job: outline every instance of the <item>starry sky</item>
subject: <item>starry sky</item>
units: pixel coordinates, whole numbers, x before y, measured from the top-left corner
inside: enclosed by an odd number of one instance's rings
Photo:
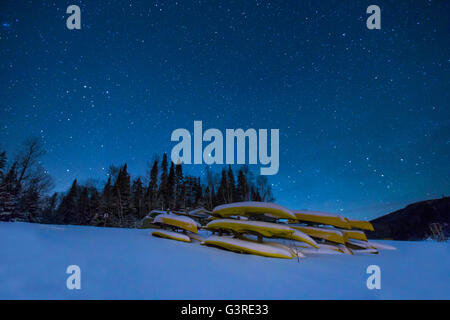
[[[193,120],[202,120],[204,129],[217,128],[224,132],[228,128],[280,129],[280,169],[277,175],[268,177],[278,203],[291,208],[306,208],[340,213],[351,217],[369,219],[389,212],[415,201],[448,195],[450,191],[450,1],[239,1],[76,1],[44,1],[0,0],[0,146],[12,156],[27,137],[39,136],[48,152],[42,162],[54,180],[56,191],[66,191],[73,179],[102,181],[106,178],[109,165],[127,163],[132,175],[144,175],[153,155],[169,152],[175,144],[169,140],[173,130],[184,127],[193,133]],[[373,3],[381,7],[381,30],[368,30],[366,8]],[[71,3],[81,7],[81,30],[68,30],[66,9]],[[185,173],[197,175],[203,173],[204,166],[191,165],[184,168]]]

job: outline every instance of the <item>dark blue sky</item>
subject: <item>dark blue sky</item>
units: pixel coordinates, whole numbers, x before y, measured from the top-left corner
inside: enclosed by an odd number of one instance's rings
[[[153,155],[171,151],[170,134],[177,128],[186,128],[192,132],[194,120],[202,120],[204,128],[268,128],[280,128],[280,169],[278,174],[270,177],[278,203],[293,208],[306,208],[336,212],[355,217],[372,218],[414,201],[441,196],[450,192],[450,42],[450,1],[100,1],[39,1],[1,0],[0,5],[0,145],[12,156],[23,140],[31,136],[41,136],[47,150],[43,163],[55,180],[56,190],[65,190],[73,179],[105,179],[107,166],[127,162],[132,174],[144,174]],[[73,31],[66,28],[66,7],[72,3],[81,7],[82,29]],[[368,30],[366,8],[372,4],[380,5],[382,12],[381,30]],[[188,166],[184,172],[198,174],[202,170],[197,166]]]

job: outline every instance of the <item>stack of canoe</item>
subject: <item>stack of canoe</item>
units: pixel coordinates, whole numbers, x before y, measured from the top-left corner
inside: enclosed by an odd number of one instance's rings
[[[377,253],[379,249],[394,249],[391,247],[369,242],[363,230],[374,230],[370,222],[350,219],[338,215],[314,211],[298,210],[290,210],[277,204],[257,202],[241,202],[218,206],[214,208],[212,215],[219,218],[208,223],[204,228],[214,233],[218,232],[219,236],[213,236],[204,240],[203,244],[243,253],[247,253],[271,257],[285,258],[302,257],[306,254],[332,254]],[[277,222],[264,222],[268,217],[273,219]],[[263,238],[275,239],[275,241],[264,241]],[[240,220],[243,216],[248,220]],[[273,249],[275,242],[277,250]],[[255,236],[256,240],[248,237]]]
[[[201,221],[197,220],[198,212],[193,212],[182,214],[178,212],[170,213],[156,212],[150,217],[152,226],[161,228],[152,232],[153,236],[175,240],[189,242],[193,239],[200,241],[203,245],[215,247],[235,252],[251,254],[269,257],[291,259],[317,254],[341,254],[370,253],[375,254],[382,249],[396,249],[390,246],[369,242],[363,230],[374,231],[371,222],[349,219],[339,215],[314,211],[300,210],[291,210],[273,203],[257,202],[238,202],[215,207],[211,213],[201,208]],[[200,228],[213,234],[205,239],[196,234]],[[210,214],[209,219],[204,213]]]
[[[188,217],[167,213],[156,215],[153,221],[154,224],[162,228],[152,232],[152,236],[180,241],[185,242],[191,242],[191,238],[195,238],[194,234],[198,234],[198,223]],[[171,228],[171,231],[167,230]],[[183,233],[178,232],[182,231]]]

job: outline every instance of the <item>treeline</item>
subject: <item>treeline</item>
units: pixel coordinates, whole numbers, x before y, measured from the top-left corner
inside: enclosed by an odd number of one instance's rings
[[[13,220],[32,221],[42,213],[42,200],[52,187],[51,178],[41,164],[40,159],[45,152],[37,139],[31,139],[26,141],[23,148],[14,159],[10,162],[9,167],[6,152],[0,150],[0,221],[9,221]]]
[[[101,189],[88,183],[82,184],[75,179],[67,193],[55,193],[50,196],[46,195],[50,187],[50,178],[41,167],[42,175],[25,174],[26,179],[21,178],[24,165],[23,157],[15,161],[6,169],[6,155],[4,151],[0,155],[0,220],[6,221],[17,220],[43,223],[87,225],[119,227],[134,227],[152,210],[187,210],[202,206],[210,210],[215,206],[226,203],[241,201],[273,201],[272,189],[265,176],[254,175],[246,165],[240,167],[236,175],[230,166],[222,169],[221,173],[215,173],[207,168],[203,184],[200,177],[184,175],[182,165],[169,162],[165,153],[160,160],[155,158],[146,177],[131,178],[126,164],[118,167],[110,166],[108,179]],[[35,167],[38,159],[43,153],[36,140],[33,141],[34,148],[39,151],[32,154],[33,164],[28,170],[38,172]]]

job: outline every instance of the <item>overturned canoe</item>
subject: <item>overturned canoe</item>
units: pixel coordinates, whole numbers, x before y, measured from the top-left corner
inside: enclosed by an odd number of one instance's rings
[[[283,238],[298,241],[306,243],[315,248],[319,248],[317,243],[316,242],[316,241],[306,234],[301,231],[297,230],[294,230],[294,233],[291,234],[286,236],[280,236],[280,238]]]
[[[156,227],[153,222],[154,218],[149,215],[148,215],[142,219],[141,224],[139,228],[143,229],[154,228]]]
[[[224,219],[220,219],[207,223],[206,229],[213,231],[222,230],[230,231],[241,234],[249,233],[263,236],[264,237],[273,238],[275,237],[289,239],[304,242],[312,246],[317,248],[317,243],[313,239],[303,232],[289,228],[291,226],[274,223],[258,221]]]
[[[163,224],[189,231],[195,233],[199,232],[198,231],[197,226],[197,222],[190,218],[185,216],[179,216],[171,214],[161,214],[157,216],[156,216],[154,220],[154,224],[155,223]]]
[[[282,206],[272,203],[260,202],[256,202],[250,201],[248,202],[239,202],[221,205],[214,208],[212,214],[216,216],[219,216],[224,218],[237,215],[249,216],[256,215],[268,215],[275,218],[280,219],[296,219],[295,214],[290,210]]]
[[[272,246],[283,249],[290,252],[293,258],[303,258],[304,256],[300,251],[295,249],[295,246],[289,246],[278,242],[270,241],[264,241],[264,245]],[[238,239],[247,241],[255,243],[261,243],[256,240],[244,235],[243,235],[238,238]]]
[[[378,250],[368,242],[357,240],[349,240],[346,245],[349,248],[354,252],[357,253],[365,253],[378,254]]]
[[[302,253],[307,255],[312,254],[353,254],[351,250],[342,245],[319,244],[318,245],[319,249],[318,247],[317,249],[309,247],[302,245],[296,246],[298,250]]]
[[[212,231],[221,230],[227,230],[232,231],[236,233],[254,233],[266,237],[272,237],[287,236],[293,234],[294,230],[287,226],[274,223],[265,222],[259,221],[239,220],[229,219],[217,219],[219,220],[214,220],[208,223],[205,228]]]
[[[295,219],[299,221],[309,222],[311,223],[329,225],[338,227],[346,229],[351,229],[350,224],[346,218],[336,214],[315,211],[303,210],[293,210],[296,217]]]
[[[295,229],[304,233],[314,238],[322,239],[333,242],[343,244],[345,244],[345,240],[344,236],[342,232],[338,230],[324,228],[320,228],[307,226],[300,226],[290,225],[291,228]]]
[[[382,244],[377,242],[373,242],[356,240],[351,239],[347,244],[350,246],[355,246],[361,248],[371,249],[382,250],[396,250],[396,248],[392,246],[386,244]]]
[[[365,230],[370,231],[374,231],[374,227],[373,226],[369,221],[365,221],[359,220],[348,219],[349,222],[351,227],[357,229]]]
[[[202,244],[210,246],[218,247],[235,252],[252,254],[257,255],[268,257],[290,259],[293,257],[292,252],[282,247],[279,247],[262,243],[258,243],[251,241],[243,240],[229,237],[219,236],[211,236],[203,241]]]
[[[390,245],[378,243],[379,242],[368,242],[368,243],[371,247],[376,249],[379,250],[397,250],[396,248]]]
[[[185,242],[191,242],[191,239],[186,235],[180,233],[164,230],[156,230],[152,232],[152,236],[169,239]]]
[[[342,232],[343,235],[346,242],[350,239],[365,241],[367,241],[367,237],[363,231],[355,230],[345,230],[341,229],[340,232]]]

